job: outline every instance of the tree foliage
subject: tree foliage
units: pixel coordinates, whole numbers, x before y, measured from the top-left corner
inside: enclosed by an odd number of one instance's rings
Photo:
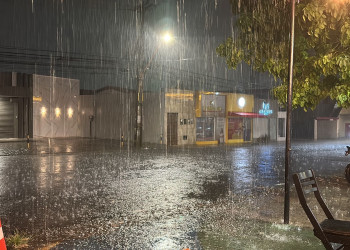
[[[293,80],[293,107],[314,108],[323,99],[329,97],[337,102],[339,106],[350,107],[350,0],[301,0],[296,4],[295,25],[295,34]],[[273,89],[274,94],[282,105],[287,102],[287,95],[290,37],[291,0],[230,0],[233,14],[237,17],[233,35],[217,48],[217,54],[225,58],[228,67],[234,69],[243,61],[250,65],[256,70],[263,72],[267,71],[282,83]]]

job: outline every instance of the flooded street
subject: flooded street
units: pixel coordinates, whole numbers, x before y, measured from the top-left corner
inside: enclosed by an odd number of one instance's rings
[[[9,249],[17,244],[10,241],[17,237],[24,248],[45,250],[76,249],[169,249],[183,250],[206,249],[323,249],[300,205],[291,177],[293,173],[313,169],[319,182],[321,192],[336,218],[350,220],[350,184],[343,174],[350,161],[344,154],[350,144],[350,32],[350,0],[327,1],[155,0],[51,0],[1,0],[0,5],[0,220]],[[285,169],[289,169],[290,181],[285,181]],[[317,214],[322,210],[312,203]]]
[[[149,146],[137,150],[126,146],[121,148],[119,142],[108,140],[70,139],[57,139],[49,141],[32,141],[30,149],[26,149],[26,142],[8,142],[0,144],[0,208],[3,227],[5,231],[10,232],[16,229],[31,234],[37,246],[57,242],[64,242],[55,249],[86,249],[88,245],[93,249],[187,249],[201,249],[201,243],[198,239],[199,230],[205,221],[211,206],[233,194],[250,196],[271,188],[283,186],[284,170],[284,144],[280,143],[200,147],[196,146],[182,147],[173,147]],[[348,158],[344,156],[346,141],[327,141],[323,142],[294,142],[292,172],[313,168],[322,177],[336,176],[342,177]],[[75,239],[84,239],[76,246]]]

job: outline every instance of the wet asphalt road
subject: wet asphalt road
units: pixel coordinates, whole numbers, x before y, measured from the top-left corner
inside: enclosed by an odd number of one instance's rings
[[[159,146],[150,146],[139,149],[125,146],[121,148],[119,142],[110,140],[70,139],[53,139],[32,142],[29,150],[25,142],[12,142],[0,143],[0,215],[5,233],[17,229],[33,235],[37,245],[60,241],[56,249],[202,249],[196,235],[207,213],[198,207],[198,201],[212,203],[229,192],[245,194],[253,192],[262,187],[284,185],[284,143],[278,143],[243,145],[199,147],[195,146],[166,148]],[[293,142],[291,172],[313,168],[319,176],[343,175],[345,166],[350,162],[350,158],[344,156],[345,147],[350,141],[343,141],[301,142]]]

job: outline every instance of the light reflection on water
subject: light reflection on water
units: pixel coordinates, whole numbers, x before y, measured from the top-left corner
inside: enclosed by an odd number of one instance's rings
[[[70,237],[69,232],[64,232],[63,227],[83,226],[77,231],[87,235],[90,226],[106,229],[112,224],[113,236],[111,244],[118,244],[122,248],[130,244],[136,246],[148,245],[151,249],[156,245],[162,246],[166,244],[178,246],[182,248],[198,246],[195,234],[200,226],[200,221],[205,215],[205,209],[197,205],[213,203],[226,196],[229,192],[240,193],[252,192],[256,188],[273,186],[283,181],[284,150],[281,144],[244,146],[176,148],[165,149],[156,147],[145,150],[133,151],[125,149],[106,150],[107,145],[93,146],[94,154],[72,146],[73,152],[66,153],[67,147],[62,142],[62,146],[51,146],[56,150],[60,149],[62,153],[53,153],[51,149],[40,145],[47,154],[34,154],[34,148],[31,155],[4,156],[0,158],[0,196],[0,208],[11,228],[36,230],[43,240],[48,241],[60,237],[64,239]],[[301,146],[296,147],[294,165],[304,161],[311,162],[315,161],[323,163],[318,166],[321,170],[325,168],[330,154],[334,154],[325,146],[317,147],[317,151],[309,153],[311,146]],[[346,160],[342,152],[338,159]],[[335,149],[340,150],[343,145],[336,145]],[[45,228],[45,232],[39,232],[38,228]],[[342,161],[338,169],[342,171]],[[336,156],[331,159],[335,162]]]
[[[234,150],[230,153],[231,163],[231,182],[232,192],[236,193],[245,192],[250,192],[256,188],[265,187],[270,187],[275,185],[282,181],[281,176],[281,170],[283,167],[281,159],[276,152],[276,148],[264,145],[257,147],[244,147]]]
[[[232,157],[232,180],[233,180],[231,184],[233,189],[234,190],[231,191],[236,192],[247,189],[247,188],[252,186],[253,184],[253,177],[251,174],[252,156],[251,151],[246,148],[241,148],[236,150],[231,153]]]

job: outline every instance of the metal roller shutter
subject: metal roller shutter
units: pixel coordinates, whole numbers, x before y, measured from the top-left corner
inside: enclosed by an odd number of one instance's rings
[[[12,102],[11,103],[9,98],[0,98],[0,138],[13,138],[14,136],[14,106]]]

